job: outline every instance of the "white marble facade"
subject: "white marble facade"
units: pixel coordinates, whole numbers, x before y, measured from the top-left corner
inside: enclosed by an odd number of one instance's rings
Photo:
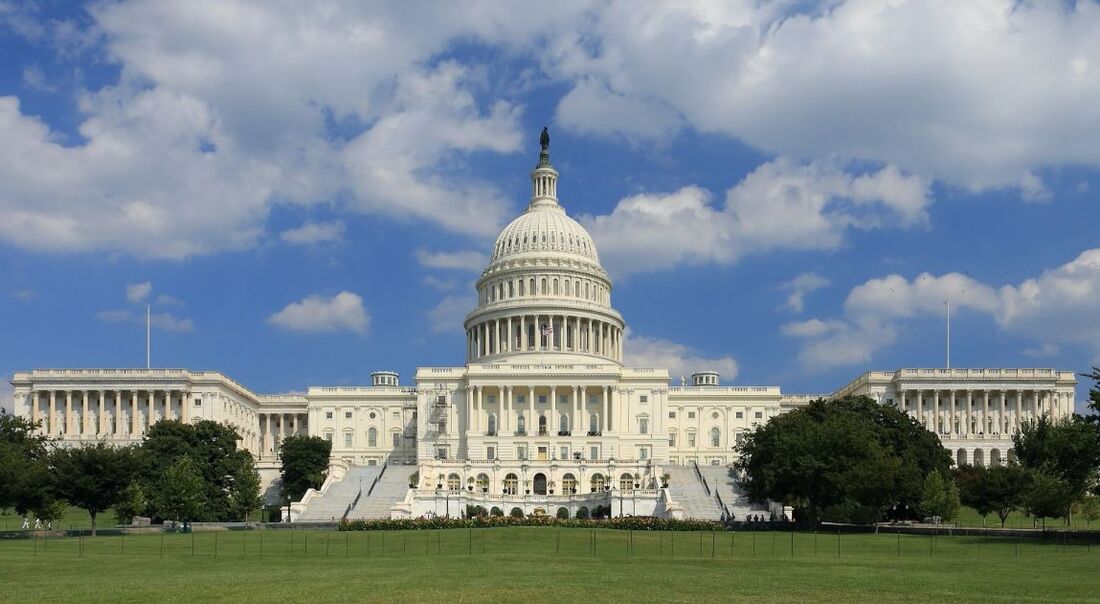
[[[254,453],[266,482],[276,475],[278,443],[290,434],[314,434],[331,440],[334,460],[347,465],[417,465],[422,483],[407,497],[407,513],[439,508],[441,492],[465,491],[505,507],[531,492],[547,497],[571,496],[572,505],[611,486],[614,497],[637,513],[663,513],[659,485],[663,464],[727,465],[735,461],[734,446],[746,431],[822,395],[784,395],[778,386],[720,386],[720,375],[703,367],[686,381],[662,368],[633,368],[623,364],[624,321],[612,305],[610,278],[600,264],[595,243],[582,226],[567,215],[557,199],[557,176],[545,146],[532,176],[532,196],[526,211],[503,230],[493,248],[490,262],[477,283],[479,305],[465,318],[466,362],[462,367],[419,367],[412,384],[402,385],[396,372],[374,371],[369,387],[311,387],[303,394],[259,395],[218,372],[175,369],[44,369],[16,372],[12,380],[16,414],[41,422],[42,430],[65,445],[100,440],[118,443],[138,442],[147,428],[160,419],[215,420],[234,426],[241,436],[241,446]],[[1073,412],[1074,372],[1049,369],[903,369],[864,374],[832,395],[865,394],[906,411],[939,435],[958,462],[994,464],[1010,457],[1011,433],[1021,422],[1043,415],[1062,417]]]

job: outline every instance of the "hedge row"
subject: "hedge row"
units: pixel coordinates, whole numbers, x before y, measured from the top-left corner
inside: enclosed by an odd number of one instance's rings
[[[601,520],[583,519],[562,519],[550,516],[490,516],[463,518],[447,518],[443,517],[404,519],[348,520],[340,523],[339,530],[350,531],[385,530],[424,530],[466,528],[482,528],[520,526],[578,528],[596,528],[626,530],[661,531],[714,531],[725,530],[720,523],[700,520],[689,520],[667,519],[645,516],[620,517]]]

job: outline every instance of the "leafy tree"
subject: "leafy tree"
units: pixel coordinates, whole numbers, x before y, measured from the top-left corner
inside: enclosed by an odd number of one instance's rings
[[[89,446],[56,449],[50,454],[49,463],[50,487],[57,497],[77,507],[87,510],[91,519],[92,536],[96,535],[98,514],[123,500],[126,488],[131,482],[135,467],[133,454],[129,448],[115,448],[100,442]]]
[[[1092,380],[1094,384],[1089,393],[1089,401],[1088,406],[1091,412],[1086,419],[1094,423],[1100,422],[1100,367],[1093,366],[1091,372],[1087,374],[1081,374],[1081,376]]]
[[[933,472],[926,476],[920,506],[921,511],[927,516],[938,517],[945,521],[949,521],[956,516],[961,505],[959,489],[955,482],[940,472]]]
[[[14,508],[21,515],[36,511],[47,511],[36,509],[48,507],[48,495],[46,488],[48,450],[46,437],[36,433],[37,426],[28,420],[16,416],[0,415],[0,509]]]
[[[836,400],[819,399],[800,409],[778,416],[749,434],[738,447],[741,457],[736,467],[745,474],[742,485],[751,499],[781,501],[795,508],[796,519],[805,524],[815,524],[823,519],[866,522],[879,519],[887,509],[896,508],[900,515],[910,515],[917,509],[924,491],[925,476],[933,472],[947,472],[951,464],[950,456],[937,437],[907,415],[892,407],[879,404],[867,397],[846,397]]]
[[[1077,497],[1074,486],[1069,482],[1056,476],[1038,472],[1032,472],[1030,487],[1026,492],[1024,498],[1025,509],[1029,515],[1038,518],[1053,517],[1051,518],[1063,517],[1068,519],[1071,507]]]
[[[150,505],[159,517],[185,522],[197,519],[200,515],[206,502],[205,494],[206,486],[197,464],[189,456],[182,456],[165,468],[157,481],[157,490],[151,494]]]
[[[245,451],[238,451],[236,455],[240,458],[237,462],[235,475],[234,474],[228,497],[231,515],[236,518],[241,518],[247,521],[250,514],[261,507],[263,503],[261,492],[261,482],[252,457]]]
[[[1068,488],[1069,499],[1058,514],[1044,514],[1045,516],[1062,517],[1069,523],[1072,503],[1084,497],[1087,492],[1097,484],[1097,472],[1100,467],[1100,436],[1095,425],[1076,415],[1066,419],[1052,420],[1044,416],[1035,421],[1024,424],[1013,436],[1014,449],[1020,464],[1040,475],[1059,480],[1058,493]],[[1050,494],[1049,502],[1060,498],[1057,494]],[[1043,484],[1056,485],[1051,481],[1043,481]]]
[[[117,521],[122,524],[130,524],[136,516],[146,513],[149,503],[145,495],[141,482],[135,479],[130,482],[124,489],[119,500],[114,506]]]
[[[280,458],[282,463],[281,474],[282,480],[281,487],[284,501],[299,501],[309,488],[320,488],[324,481],[328,466],[332,445],[328,440],[315,436],[293,435],[285,438],[280,446]]]
[[[1031,487],[1031,474],[1020,466],[1014,465],[989,467],[967,466],[959,469],[957,480],[960,492],[960,499],[963,504],[973,508],[983,516],[993,513],[997,515],[1003,528],[1008,517],[1013,511],[1023,509],[1025,505],[1025,498]]]

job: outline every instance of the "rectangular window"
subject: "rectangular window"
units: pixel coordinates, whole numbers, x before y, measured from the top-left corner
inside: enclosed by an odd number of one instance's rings
[[[326,411],[325,414],[325,419],[332,419],[333,417],[333,412],[329,411]]]
[[[675,433],[669,433],[668,443],[670,447],[675,447],[676,445],[676,437]]]
[[[599,446],[592,446],[590,449],[590,460],[599,460]]]
[[[668,413],[668,417],[671,419],[675,419],[676,417],[676,412],[674,411],[669,411]]]
[[[349,432],[344,434],[344,446],[349,449],[352,445],[352,439],[353,435]]]
[[[569,448],[566,446],[561,446],[560,449],[560,455],[559,459],[565,460],[569,460]]]
[[[200,398],[196,398],[195,400],[194,398],[194,406],[202,406],[202,402]]]
[[[488,403],[491,404],[495,404],[496,402],[496,395],[488,395]]]
[[[526,399],[525,395],[517,395],[516,398],[516,404],[521,405],[525,404],[526,400]]]
[[[649,447],[639,447],[638,451],[640,460],[647,460],[649,457]]]
[[[527,460],[527,451],[525,446],[518,446],[516,450],[517,454],[517,460]]]
[[[648,418],[641,418],[639,421],[639,434],[648,434]]]
[[[696,415],[694,411],[689,411],[688,413],[688,417],[689,419],[693,419],[697,416]]]
[[[737,432],[735,436],[735,443],[739,445],[743,442],[744,438],[744,433],[742,432]]]
[[[447,449],[445,448],[438,448],[437,451],[437,459],[439,459],[443,460],[447,459]]]
[[[496,460],[496,455],[495,446],[487,446],[487,452],[486,456],[488,460]]]
[[[641,395],[640,398],[640,402],[643,403],[647,403],[648,401],[648,396],[646,395]]]
[[[331,444],[333,441],[333,434],[331,433],[326,433],[325,435],[325,439]]]
[[[345,414],[345,418],[347,419],[351,419],[352,417],[352,412],[350,411],[346,411]]]
[[[394,448],[400,447],[400,435],[397,431],[392,434],[392,443]]]
[[[695,433],[690,433],[689,435],[688,433],[688,447],[693,449],[696,445]]]
[[[757,419],[761,419],[763,414],[759,411],[758,411],[754,413],[754,417]]]
[[[546,402],[546,395],[538,395],[538,396],[537,400],[538,404],[545,404]]]
[[[736,418],[738,419],[742,419],[743,417],[743,412],[741,411],[737,411],[735,415]]]

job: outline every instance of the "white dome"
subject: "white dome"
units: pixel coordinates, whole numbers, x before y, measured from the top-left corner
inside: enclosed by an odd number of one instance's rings
[[[589,233],[576,221],[567,215],[561,207],[557,204],[532,206],[503,229],[496,241],[490,263],[513,256],[527,253],[542,254],[548,252],[555,252],[579,255],[592,262],[599,264],[599,259],[595,245]]]

